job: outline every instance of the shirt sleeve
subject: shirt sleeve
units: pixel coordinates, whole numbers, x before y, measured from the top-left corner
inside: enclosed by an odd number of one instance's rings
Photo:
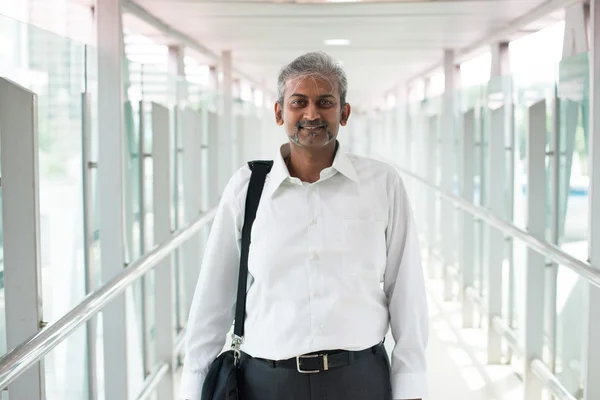
[[[384,281],[384,288],[388,302],[392,335],[396,343],[391,357],[392,370],[391,377],[393,398],[397,400],[427,398],[428,392],[426,352],[429,325],[427,299],[416,224],[403,183],[397,172],[394,177],[393,188],[389,195],[391,203],[386,234],[387,242],[387,263]]]
[[[192,302],[187,325],[185,344],[185,356],[179,394],[182,399],[200,399],[203,384],[211,364],[224,348],[227,333],[231,327],[234,317],[239,269],[241,238],[242,215],[235,194],[234,176],[225,189],[210,231],[197,284]]]

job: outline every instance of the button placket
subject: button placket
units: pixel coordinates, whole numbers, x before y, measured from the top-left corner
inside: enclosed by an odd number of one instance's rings
[[[307,241],[309,253],[309,263],[310,285],[312,331],[314,335],[319,336],[323,334],[323,315],[321,315],[323,294],[320,275],[322,244],[320,239],[322,234],[319,230],[318,219],[319,209],[318,188],[316,184],[307,185],[306,195],[307,215],[306,224],[307,222],[307,232],[308,236]]]

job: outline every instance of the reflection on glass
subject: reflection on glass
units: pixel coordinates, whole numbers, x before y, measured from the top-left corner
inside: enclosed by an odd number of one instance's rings
[[[141,179],[141,165],[140,161],[143,156],[140,152],[140,105],[139,100],[134,101],[130,98],[135,96],[139,83],[135,80],[138,75],[134,72],[143,67],[124,59],[125,81],[125,91],[128,95],[124,105],[125,135],[124,149],[125,157],[124,163],[125,175],[124,193],[125,199],[125,236],[127,253],[126,261],[130,263],[136,261],[142,254],[141,210],[142,211],[140,191]],[[131,397],[136,396],[141,388],[146,372],[145,358],[146,354],[144,346],[145,338],[143,329],[147,314],[144,299],[145,295],[142,281],[138,279],[125,293],[127,312],[134,318],[127,318],[127,336],[130,384],[129,391]]]
[[[560,266],[558,271],[556,307],[556,353],[555,357],[556,375],[564,386],[578,399],[582,398],[583,376],[582,370],[583,352],[582,343],[584,336],[584,313],[586,301],[585,280],[580,278],[576,273],[567,268]],[[566,245],[565,251],[572,250]]]
[[[2,190],[0,187],[0,355],[4,355],[7,350],[6,327],[5,309],[4,284],[3,240],[2,219]]]
[[[84,90],[85,52],[84,45],[25,24],[0,16],[0,31],[11,45],[8,57],[1,56],[0,74],[37,93],[38,98],[39,168],[42,286],[42,291],[45,320],[55,321],[81,301],[85,294],[84,267],[83,263],[82,156],[81,131],[82,111],[81,94]],[[87,399],[85,335],[78,333],[67,340],[45,358],[47,394],[47,399],[78,400]]]
[[[588,103],[588,54],[581,54],[562,61],[560,65],[558,92],[560,103],[560,159],[559,200],[559,235],[561,243],[570,243],[569,250],[574,256],[586,260],[587,256],[588,226],[589,222],[588,201],[589,180],[588,165],[588,141],[589,133],[587,121]]]
[[[589,109],[588,53],[564,59],[560,64],[558,90],[560,109],[559,143],[560,151],[559,174],[559,243],[561,248],[575,257],[584,260],[588,259],[588,236],[589,216],[588,203],[589,181],[588,158],[589,150],[588,140],[589,136],[587,113]],[[574,273],[565,267],[559,267],[557,283],[556,314],[556,347],[555,362],[557,376],[572,394],[581,399],[582,378],[581,362],[583,356],[581,346],[584,330],[583,310],[586,303],[585,283]]]

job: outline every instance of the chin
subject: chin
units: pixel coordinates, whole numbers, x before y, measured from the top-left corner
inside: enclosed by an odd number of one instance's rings
[[[326,146],[331,143],[335,141],[335,135],[331,139],[325,134],[320,134],[315,137],[303,135],[298,135],[298,142],[295,141],[293,134],[290,138],[290,141],[294,144],[302,147],[319,149]]]

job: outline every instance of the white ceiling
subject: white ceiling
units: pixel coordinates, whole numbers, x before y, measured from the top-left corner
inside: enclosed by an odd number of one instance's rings
[[[529,31],[537,30],[562,18],[562,12],[546,16],[540,20],[520,24],[520,17],[557,0],[449,0],[393,1],[338,3],[248,0],[244,1],[162,0],[134,0],[137,4],[161,21],[191,38],[217,54],[231,49],[235,68],[274,91],[278,72],[282,66],[304,52],[322,50],[343,62],[349,81],[349,102],[360,105],[383,98],[384,94],[400,84],[442,62],[443,49],[470,49],[498,31],[512,31],[511,25],[515,26],[514,33],[505,34],[504,40],[513,39]],[[351,46],[336,47],[324,45],[324,39],[351,39]],[[157,36],[156,32],[149,30],[144,34]],[[168,40],[162,35],[157,40]]]

